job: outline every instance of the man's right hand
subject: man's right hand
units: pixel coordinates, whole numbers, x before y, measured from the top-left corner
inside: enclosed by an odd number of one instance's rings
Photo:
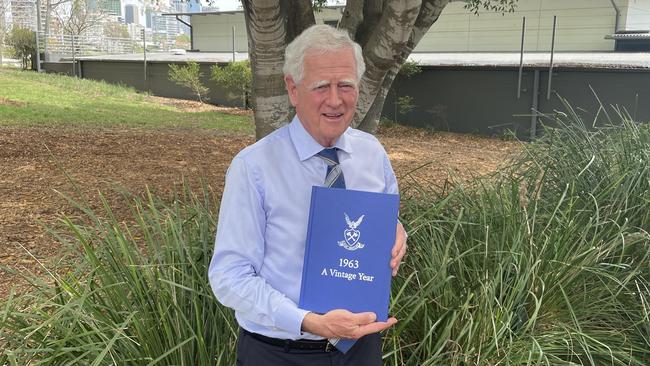
[[[398,322],[393,316],[385,322],[377,322],[375,314],[371,312],[357,313],[353,313],[347,310],[337,309],[322,315],[312,313],[308,313],[303,320],[302,325],[302,330],[326,338],[335,338],[358,339],[365,335],[379,332],[389,328]]]

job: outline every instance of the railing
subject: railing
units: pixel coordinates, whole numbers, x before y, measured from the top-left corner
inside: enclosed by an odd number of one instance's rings
[[[52,34],[46,35],[40,32],[39,37],[40,50],[52,54],[56,54],[68,57],[108,54],[119,54],[138,53],[143,51],[144,44],[141,36],[132,38],[115,38],[99,36],[93,36],[85,35],[81,36],[58,34]],[[160,37],[152,38],[148,34],[146,44],[147,52],[167,51],[173,48],[182,48],[175,44],[175,38],[167,37]]]

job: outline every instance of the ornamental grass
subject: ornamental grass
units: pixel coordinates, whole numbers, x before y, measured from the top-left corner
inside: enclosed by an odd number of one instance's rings
[[[621,113],[606,127],[589,126],[567,106],[567,113],[558,115],[557,128],[546,128],[542,137],[532,143],[522,144],[522,154],[496,174],[439,193],[420,186],[413,198],[402,197],[401,219],[409,232],[409,252],[393,285],[391,312],[400,322],[384,335],[384,364],[395,365],[650,365],[650,126],[632,122]],[[74,271],[53,267],[46,281],[31,275],[33,291],[9,299],[0,307],[1,364],[90,365],[234,365],[237,330],[231,311],[217,304],[205,276],[212,251],[217,204],[210,193],[195,195],[187,190],[166,203],[152,196],[130,199],[135,225],[126,225],[116,220],[107,204],[100,215],[80,205],[89,223],[80,224],[64,219],[68,232],[56,235],[77,258]]]

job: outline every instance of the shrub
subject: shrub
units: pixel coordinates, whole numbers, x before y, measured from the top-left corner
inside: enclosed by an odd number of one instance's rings
[[[4,361],[0,358],[0,365],[12,359],[19,365],[36,364],[44,365],[73,363],[82,365],[131,364],[194,365],[235,364],[234,350],[238,329],[231,313],[218,304],[207,281],[206,274],[213,248],[214,218],[214,203],[207,194],[200,198],[188,192],[166,204],[151,196],[144,200],[130,198],[135,224],[127,226],[117,221],[107,205],[101,217],[83,205],[78,205],[92,225],[77,225],[67,218],[63,220],[72,237],[57,235],[78,260],[79,268],[62,276],[53,271],[49,283],[33,276],[34,292],[9,300],[0,312],[0,342],[4,338]]]
[[[391,311],[401,321],[385,343],[386,358],[396,365],[533,365],[647,365],[650,361],[650,277],[650,126],[623,120],[620,124],[589,130],[573,113],[564,115],[561,128],[545,130],[545,136],[534,143],[525,145],[523,154],[490,180],[478,180],[465,187],[459,186],[447,193],[428,192],[423,186],[416,198],[404,200],[403,217],[409,228],[409,257],[395,282]]]
[[[23,69],[27,69],[30,65],[30,59],[36,55],[36,36],[34,32],[26,28],[13,27],[6,40],[8,46],[12,48],[14,55],[22,59],[22,65]]]
[[[173,64],[169,64],[169,79],[179,85],[189,89],[195,94],[201,103],[208,100],[207,96],[206,96],[209,91],[208,87],[204,86],[200,79],[203,75],[200,71],[200,67],[198,63],[191,61],[184,66]]]
[[[234,96],[229,97],[232,99],[241,98],[243,108],[248,108],[248,101],[251,89],[252,75],[249,61],[240,61],[238,62],[232,62],[225,66],[213,65],[211,69],[211,79],[224,88],[233,92]]]

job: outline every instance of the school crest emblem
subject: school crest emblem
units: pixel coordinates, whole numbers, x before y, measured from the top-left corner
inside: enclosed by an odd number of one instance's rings
[[[360,241],[361,232],[357,229],[362,222],[365,215],[361,215],[356,221],[352,221],[346,213],[344,213],[346,222],[348,227],[344,232],[344,240],[338,242],[338,245],[348,250],[352,251],[363,248],[365,246]]]

